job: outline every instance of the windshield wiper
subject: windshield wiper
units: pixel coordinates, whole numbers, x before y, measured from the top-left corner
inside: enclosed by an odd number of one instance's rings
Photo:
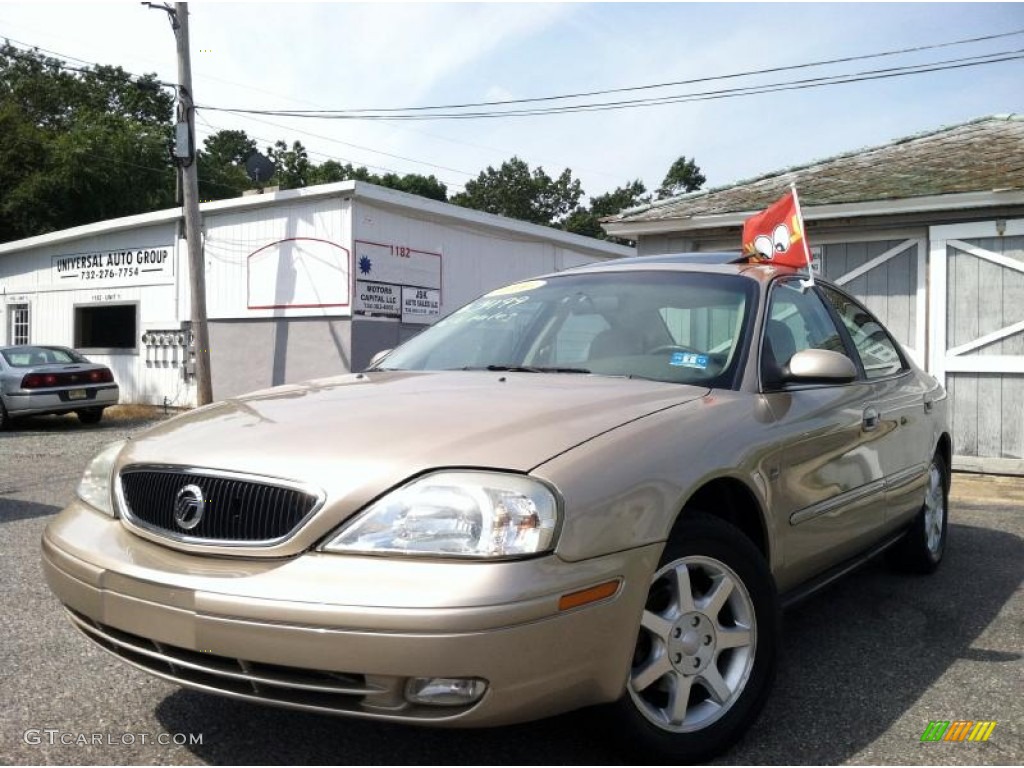
[[[512,365],[495,365],[491,364],[483,368],[467,366],[460,370],[480,370],[510,372],[544,373],[591,374],[590,369],[571,367],[558,367],[534,366]]]

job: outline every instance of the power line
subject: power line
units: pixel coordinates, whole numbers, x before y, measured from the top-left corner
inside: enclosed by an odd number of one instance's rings
[[[333,155],[308,148],[305,149],[307,153],[331,160],[342,162],[372,170],[399,175],[403,173],[395,169],[367,163],[354,159]],[[197,109],[196,116],[209,130],[216,131],[234,130],[211,124]],[[273,145],[277,140],[266,137],[256,136],[246,131],[246,137]],[[437,179],[450,190],[463,190],[465,186],[447,181],[443,179]],[[300,130],[290,128],[286,126],[278,126],[284,129],[303,134],[317,136]],[[278,125],[267,121],[255,120],[270,125]],[[330,140],[328,137],[321,137]]]
[[[369,147],[351,143],[266,121],[249,118],[253,120],[294,132],[377,154],[471,177],[475,175],[465,171],[379,150]],[[7,42],[24,46],[30,51],[37,50],[94,67],[100,67],[104,65],[7,37],[4,37]],[[389,173],[399,173],[394,169],[313,151],[306,151],[334,160],[341,160],[348,163],[357,163],[365,167]],[[99,74],[93,69],[86,69],[64,65],[58,65],[59,69],[88,74]],[[9,54],[13,58],[29,61],[38,61],[37,57]],[[443,181],[449,188],[464,189],[462,185]],[[211,78],[233,85],[246,86],[219,78]],[[164,83],[160,81],[153,81],[176,89],[176,84]],[[128,75],[140,79],[144,76],[125,71]],[[272,140],[253,136],[252,138],[273,143]],[[262,91],[266,93],[273,93],[269,91]]]
[[[448,171],[472,177],[474,174],[458,169],[387,152],[355,144],[330,137],[295,128],[278,123],[254,118],[248,118],[260,123],[316,138],[357,149],[363,150],[393,158],[431,167],[436,169]],[[391,170],[385,168],[382,170]]]
[[[62,70],[98,76],[103,75],[96,68],[107,66],[112,67],[116,65],[104,65],[64,54],[59,53],[7,37],[4,40],[9,44],[13,43],[24,46],[27,50],[14,49],[18,53],[6,52],[0,52],[0,55],[5,55],[19,60],[35,62],[40,61],[37,57],[29,55],[18,55],[26,53],[30,54],[34,50],[45,52],[84,64],[88,64],[91,68],[72,67],[63,62],[56,67]],[[158,80],[154,78],[147,81],[146,85],[154,84],[177,90],[176,84]],[[130,78],[137,80],[143,80],[150,76],[138,75],[128,71],[116,66]],[[135,81],[135,85],[144,85]]]
[[[797,90],[919,74],[1001,62],[1024,58],[1024,49],[1002,52],[922,64],[888,68],[759,85],[650,98],[528,110],[511,110],[489,113],[465,113],[474,117],[511,116],[524,116],[597,111],[608,111],[613,109],[643,107],[755,95],[788,90]]]
[[[402,173],[395,169],[368,163],[362,161],[321,152],[306,148],[307,152],[329,159],[362,166],[374,170],[397,174]],[[348,143],[325,136],[249,116],[245,116],[245,119],[280,128],[287,131],[348,146]],[[446,167],[395,155],[388,155],[401,159],[407,159],[411,161],[437,168],[444,168]],[[272,144],[278,140],[257,136],[247,133],[249,137],[268,144]],[[440,179],[448,188],[459,189],[464,189],[463,185]],[[229,130],[223,127],[212,125],[205,118],[201,118],[204,125],[213,130]],[[469,176],[475,176],[463,171],[456,171]],[[197,109],[197,117],[201,111]]]
[[[844,74],[729,89],[689,93],[660,97],[531,109],[449,113],[411,114],[355,114],[343,113],[321,114],[299,113],[291,111],[232,108],[204,107],[209,110],[249,115],[254,114],[314,119],[395,121],[414,121],[444,119],[451,120],[514,117],[526,117],[615,110],[729,98],[860,82],[993,64],[1024,58],[1024,48],[972,57]]]
[[[375,114],[400,113],[508,105],[574,99],[611,94],[656,89],[762,75],[899,55],[994,40],[1024,34],[1024,28],[1013,31],[906,48],[754,70],[658,83],[538,97],[425,106],[370,108],[300,110],[283,110],[275,112],[292,116],[322,114]]]
[[[15,59],[38,63],[40,58],[31,55],[32,50],[39,51],[88,65],[93,68],[72,67],[64,63],[56,65],[61,70],[95,75],[103,74],[96,71],[96,67],[108,66],[13,39],[5,36],[4,39],[12,49],[11,43],[27,47],[25,51],[8,51],[0,53]],[[315,134],[268,121],[247,118],[294,132],[318,138],[390,157],[471,176],[468,172],[374,149]],[[169,165],[162,168],[123,160],[91,152],[93,156],[110,163],[126,167],[163,173],[173,172],[173,167]],[[329,159],[389,173],[400,174],[397,170],[307,149],[308,153]],[[213,186],[229,192],[238,192],[235,187],[207,178],[199,178],[205,186]],[[211,130],[227,130],[211,124],[201,116],[197,109],[196,116]],[[439,179],[450,190],[463,190],[464,186]],[[276,140],[250,135],[251,138],[273,144]],[[121,69],[126,75],[140,80],[144,77]],[[154,80],[156,84],[168,86],[176,89],[177,85]]]

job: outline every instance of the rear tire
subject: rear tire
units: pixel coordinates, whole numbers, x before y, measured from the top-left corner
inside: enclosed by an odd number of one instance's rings
[[[727,749],[753,724],[769,694],[776,670],[780,612],[774,580],[762,554],[740,530],[716,518],[700,515],[680,520],[674,528],[652,580],[623,697],[608,709],[615,722],[607,730],[618,737],[629,761],[701,762]]]
[[[77,411],[76,414],[80,422],[84,424],[95,424],[101,421],[104,409],[102,408],[91,408],[88,409]]]
[[[7,429],[10,423],[10,418],[1,400],[0,402],[0,431]]]
[[[946,548],[948,525],[948,493],[950,480],[948,469],[942,456],[937,453],[933,458],[928,473],[929,477],[925,501],[904,538],[889,550],[889,563],[899,570],[910,573],[927,574],[933,573],[940,564]]]

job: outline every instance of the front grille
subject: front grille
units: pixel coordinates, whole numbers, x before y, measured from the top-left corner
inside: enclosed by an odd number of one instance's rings
[[[129,468],[121,471],[119,481],[126,517],[140,526],[182,541],[265,545],[279,541],[293,533],[318,506],[322,497],[310,491],[276,484],[270,481],[174,468]],[[203,509],[198,523],[189,529],[184,527],[175,520],[175,502],[180,491],[191,484],[202,491]]]

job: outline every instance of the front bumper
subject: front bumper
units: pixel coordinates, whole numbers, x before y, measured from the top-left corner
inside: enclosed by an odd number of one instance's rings
[[[650,576],[661,552],[658,544],[573,564],[552,556],[514,562],[470,563],[309,553],[289,559],[220,558],[180,552],[137,537],[115,521],[76,501],[47,526],[42,542],[45,577],[78,628],[101,646],[139,668],[186,686],[250,700],[308,710],[434,725],[489,726],[529,720],[618,698],[623,691]],[[413,677],[478,678],[487,681],[487,692],[476,704],[443,707],[409,703],[404,696],[406,682]],[[614,596],[581,608],[559,612],[559,597],[618,577],[622,584]]]
[[[65,387],[53,390],[9,393],[4,396],[5,407],[11,416],[25,416],[37,414],[49,414],[71,412],[84,409],[116,405],[119,400],[119,388],[117,383],[69,388]],[[80,399],[70,399],[68,392],[70,388],[85,391],[85,397]]]

